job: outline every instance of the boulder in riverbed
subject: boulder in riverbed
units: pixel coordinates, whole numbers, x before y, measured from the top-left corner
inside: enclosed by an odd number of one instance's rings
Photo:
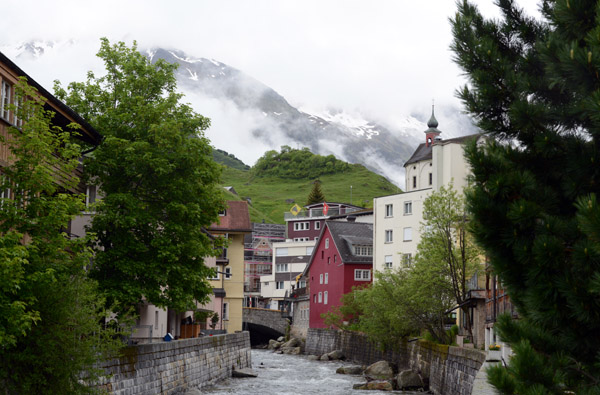
[[[389,381],[381,380],[377,380],[379,381],[371,381],[364,383],[360,384],[355,384],[352,389],[365,390],[373,390],[388,391],[392,391],[393,389],[392,383]]]
[[[392,368],[387,361],[379,361],[369,366],[368,366],[364,373],[365,377],[370,381],[381,380],[388,380],[393,379],[394,373]]]
[[[401,371],[397,376],[396,380],[398,388],[402,390],[407,389],[418,389],[424,387],[424,383],[421,377],[417,373],[410,370]]]
[[[345,366],[339,367],[336,371],[337,374],[359,375],[363,374],[364,368],[364,367],[356,365],[357,366]]]
[[[327,354],[330,360],[337,360],[344,359],[344,355],[342,351],[340,350],[335,350]]]
[[[257,375],[252,369],[248,368],[244,368],[240,369],[236,369],[232,370],[232,377],[236,378],[240,378],[253,377],[253,378],[257,377]]]
[[[310,355],[306,358],[309,360],[314,361],[318,361],[320,358],[320,356],[314,355]]]
[[[321,361],[329,361],[330,359],[328,355],[329,354],[323,354],[320,358]]]

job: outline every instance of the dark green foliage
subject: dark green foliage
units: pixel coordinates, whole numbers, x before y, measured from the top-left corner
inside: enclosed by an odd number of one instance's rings
[[[316,180],[313,184],[313,187],[308,197],[308,199],[306,205],[310,205],[316,203],[320,203],[325,202],[325,197],[322,192],[321,189],[321,185],[320,181]]]
[[[307,178],[314,179],[326,174],[342,173],[350,170],[350,164],[336,159],[333,155],[323,156],[312,154],[308,148],[304,148],[300,150],[290,148],[289,146],[282,146],[280,154],[274,150],[266,152],[256,163],[252,169],[255,176],[275,176],[284,178],[295,179]]]
[[[250,166],[246,165],[240,160],[232,154],[230,154],[223,150],[217,149],[213,149],[212,154],[213,152],[213,158],[216,162],[229,167],[240,170],[250,170]]]
[[[195,306],[195,301],[205,302],[212,289],[206,279],[212,273],[203,263],[203,257],[214,254],[213,245],[203,229],[217,220],[219,211],[224,208],[223,194],[217,184],[220,174],[219,167],[212,159],[211,147],[202,132],[209,126],[209,120],[193,112],[189,106],[180,103],[181,95],[176,92],[175,65],[159,60],[153,64],[134,47],[128,49],[123,42],[112,46],[103,38],[98,56],[103,59],[107,72],[105,76],[97,78],[90,72],[86,83],[71,83],[67,92],[57,86],[57,94],[94,126],[106,138],[86,163],[86,173],[90,181],[99,185],[104,196],[97,206],[91,229],[99,236],[95,261],[91,273],[107,296],[107,302],[116,304],[119,312],[127,311],[145,300],[157,306],[183,311]]]
[[[103,301],[98,292],[96,282],[88,278],[85,268],[89,263],[91,252],[88,246],[91,236],[72,240],[65,232],[70,220],[84,208],[83,196],[66,193],[80,182],[76,176],[61,178],[58,185],[56,174],[72,175],[79,164],[80,147],[72,137],[74,130],[65,131],[51,125],[52,113],[43,109],[39,101],[26,99],[38,97],[37,92],[22,82],[16,91],[22,100],[18,115],[22,118],[27,113],[27,121],[20,130],[10,128],[10,138],[1,142],[9,146],[16,160],[2,169],[1,190],[11,190],[11,198],[0,199],[0,383],[1,392],[11,394],[67,394],[92,392],[80,379],[80,374],[87,370],[89,380],[93,382],[99,372],[93,369],[94,363],[115,351],[119,343],[110,339],[112,332],[104,331],[100,323],[105,317]]]
[[[459,90],[459,95],[482,129],[497,141],[478,148],[473,143],[467,150],[467,157],[472,167],[475,187],[468,197],[468,203],[473,214],[472,229],[477,239],[487,252],[494,272],[498,274],[521,318],[516,323],[505,317],[496,324],[502,339],[511,344],[515,353],[507,369],[497,368],[489,375],[493,384],[505,393],[559,393],[600,394],[600,322],[600,207],[596,201],[600,186],[600,75],[600,18],[598,2],[581,0],[542,1],[543,20],[528,18],[510,0],[498,0],[503,17],[495,21],[484,20],[475,7],[465,1],[459,3],[459,11],[453,21],[454,49],[457,61],[469,77],[469,85]]]

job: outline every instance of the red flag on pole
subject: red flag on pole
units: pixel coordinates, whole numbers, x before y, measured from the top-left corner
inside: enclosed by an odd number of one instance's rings
[[[327,215],[329,209],[329,205],[328,207],[327,203],[324,203],[323,208],[323,214],[326,215]]]

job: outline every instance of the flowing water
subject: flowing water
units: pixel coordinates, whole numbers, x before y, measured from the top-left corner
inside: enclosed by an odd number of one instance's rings
[[[353,384],[366,382],[361,376],[355,376],[336,374],[335,372],[338,367],[351,364],[346,362],[334,361],[325,362],[308,360],[306,356],[301,356],[277,354],[267,350],[252,350],[252,367],[258,378],[234,378],[228,379],[212,387],[204,388],[199,391],[203,394],[281,395],[328,394],[326,395],[365,394],[372,394],[385,393],[378,391],[361,391],[352,389]],[[385,394],[424,394],[415,392],[392,391]]]

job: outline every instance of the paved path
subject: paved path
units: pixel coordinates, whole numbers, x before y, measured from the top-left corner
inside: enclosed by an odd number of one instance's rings
[[[487,381],[486,369],[491,366],[496,364],[500,362],[488,362],[486,361],[481,367],[474,380],[472,394],[475,395],[495,395],[499,394]]]

